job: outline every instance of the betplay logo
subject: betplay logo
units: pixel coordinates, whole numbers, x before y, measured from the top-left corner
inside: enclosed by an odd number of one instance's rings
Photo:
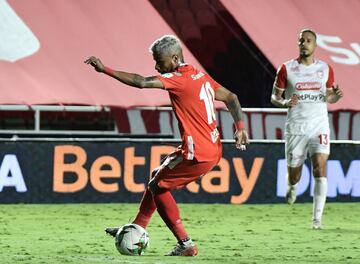
[[[17,158],[16,155],[12,154],[8,154],[6,155],[5,155],[1,163],[0,164],[0,192],[2,192],[3,188],[6,187],[14,187],[17,193],[18,192],[26,192],[27,190],[22,172]]]
[[[339,160],[329,160],[327,163],[327,167],[328,189],[327,197],[334,198],[338,195],[350,195],[353,197],[360,197],[360,160],[353,160],[345,172]],[[285,197],[287,189],[287,164],[285,159],[281,159],[283,160],[278,160],[277,169],[277,197]],[[301,179],[298,184],[297,189],[297,195],[300,196],[310,189],[310,195],[313,196],[314,188],[314,178],[311,172],[311,168],[304,164]]]

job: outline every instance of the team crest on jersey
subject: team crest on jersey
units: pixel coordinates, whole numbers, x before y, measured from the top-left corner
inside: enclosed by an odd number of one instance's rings
[[[299,66],[293,66],[295,67],[291,67],[290,70],[293,72],[299,72],[300,70]]]
[[[160,75],[165,78],[170,78],[174,76],[173,73],[165,73]]]
[[[316,72],[318,78],[323,78],[324,74],[325,73],[321,70],[318,70],[317,73]]]

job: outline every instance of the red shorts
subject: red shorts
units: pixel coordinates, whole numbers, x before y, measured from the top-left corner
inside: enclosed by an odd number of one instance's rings
[[[169,190],[177,189],[181,188],[185,186],[191,182],[196,180],[211,170],[215,166],[217,165],[221,157],[221,155],[211,161],[207,161],[199,162],[196,160],[188,160],[183,157],[181,150],[177,150],[168,155],[157,169],[153,180],[156,182],[158,187]]]

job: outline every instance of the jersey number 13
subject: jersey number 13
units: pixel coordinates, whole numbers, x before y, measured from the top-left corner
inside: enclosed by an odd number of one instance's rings
[[[317,137],[319,137],[319,143],[322,145],[326,145],[324,146],[328,145],[329,141],[328,139],[328,135],[326,134],[321,134]]]

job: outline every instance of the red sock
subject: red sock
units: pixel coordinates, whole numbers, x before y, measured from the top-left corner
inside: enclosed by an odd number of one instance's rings
[[[187,234],[180,218],[180,214],[176,202],[173,197],[171,193],[168,191],[161,193],[155,195],[154,198],[155,203],[159,214],[163,220],[178,240],[183,240],[188,238]]]
[[[133,223],[141,226],[146,229],[147,226],[156,208],[156,205],[153,198],[152,194],[148,188],[147,188],[144,194],[140,204],[139,211]]]

